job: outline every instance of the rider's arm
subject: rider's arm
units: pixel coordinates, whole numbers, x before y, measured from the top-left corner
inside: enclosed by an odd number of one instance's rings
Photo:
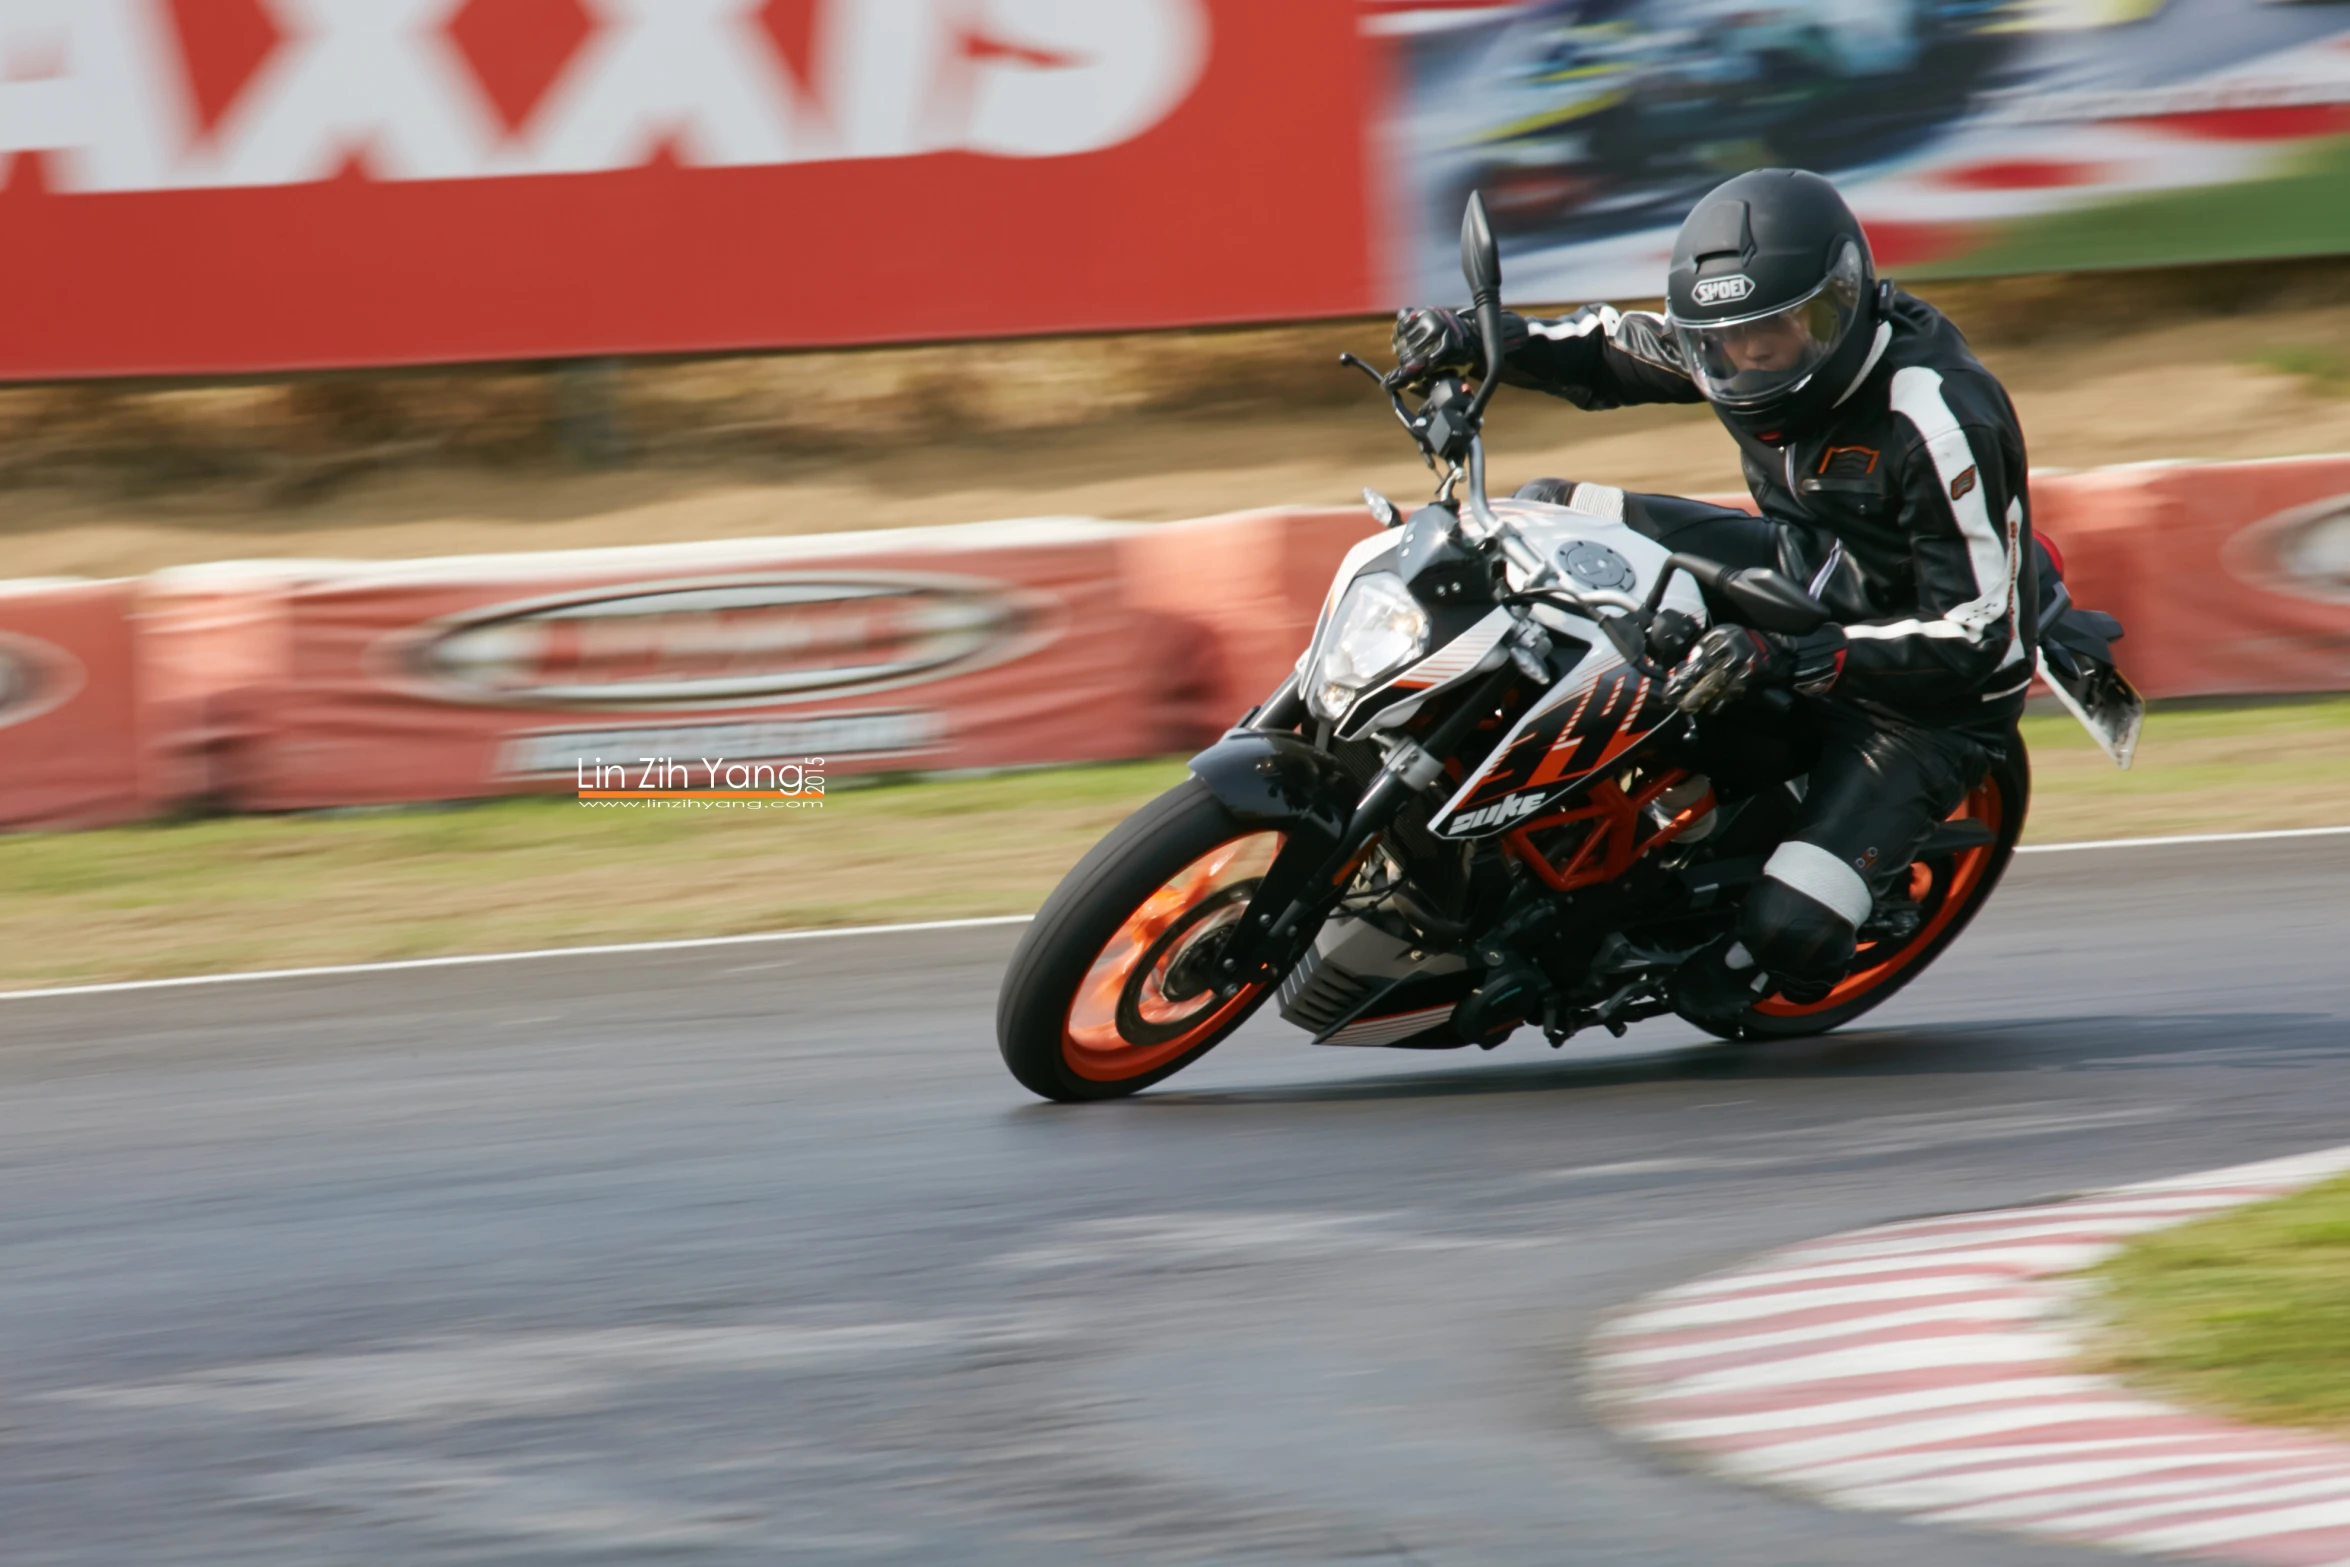
[[[2011,696],[2030,680],[2034,667],[2020,617],[2017,584],[2023,549],[2028,548],[2025,502],[2010,479],[2023,465],[2007,461],[2007,423],[1990,415],[1962,420],[1953,412],[1940,374],[1914,367],[1896,372],[1890,392],[1897,427],[1910,437],[1896,454],[1901,522],[1910,540],[1916,612],[1826,629],[1798,643],[1802,663],[1817,675],[1803,681],[1806,688],[1915,708]]]
[[[1556,320],[1532,320],[1504,312],[1505,382],[1540,390],[1566,399],[1589,411],[1642,403],[1694,403],[1704,400],[1683,367],[1680,352],[1663,317],[1650,312],[1620,311],[1608,305],[1588,305]]]

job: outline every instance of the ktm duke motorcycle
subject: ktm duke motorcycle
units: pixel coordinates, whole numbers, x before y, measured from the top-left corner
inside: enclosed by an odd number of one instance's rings
[[[1792,824],[1802,782],[1718,795],[1700,765],[1694,721],[1663,698],[1668,673],[1716,613],[1765,630],[1802,635],[1834,616],[1789,577],[1671,553],[1622,522],[1623,492],[1581,484],[1563,504],[1487,499],[1481,425],[1499,378],[1438,378],[1413,407],[1414,386],[1344,356],[1376,380],[1442,480],[1434,501],[1405,519],[1381,496],[1365,493],[1384,530],[1343,558],[1308,650],[1280,689],[1189,765],[1191,777],[1113,830],[1060,883],[1020,942],[999,999],[998,1042],[1014,1077],[1038,1095],[1067,1102],[1124,1096],[1180,1072],[1270,1000],[1317,1043],[1423,1049],[1495,1046],[1530,1022],[1552,1041],[1669,1012],[1676,967],[1734,925],[1742,899]],[[1826,1032],[1882,1004],[1950,945],[1996,888],[2026,818],[2029,768],[2017,743],[1936,831],[1864,925],[1850,970],[1823,998],[1762,995],[1722,1037],[1768,1039]],[[2143,707],[2110,659],[2118,623],[2070,605],[2051,556],[2038,552],[2043,678],[2121,766],[2127,766]],[[1481,200],[1470,200],[1462,256],[1485,345],[1500,342],[1500,263]]]

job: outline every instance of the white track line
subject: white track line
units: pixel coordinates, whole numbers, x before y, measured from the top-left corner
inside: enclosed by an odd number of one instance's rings
[[[205,975],[0,992],[0,1002],[276,980],[346,976],[591,956],[644,954],[746,945],[996,927],[1029,923],[1035,916],[1025,914],[894,924],[784,931],[721,937],[586,946]]]
[[[1940,1251],[1919,1250],[1920,1220],[1778,1251],[1723,1274],[1651,1296],[1594,1336],[1591,1353],[1607,1414],[1631,1434],[1681,1450],[1714,1472],[1856,1508],[2149,1553],[2195,1552],[2278,1567],[2341,1567],[2350,1561],[2350,1445],[2306,1433],[2246,1427],[2176,1408],[2081,1366],[2076,1293],[2067,1276],[2149,1230],[2288,1192],[2350,1169],[2350,1148],[2338,1148],[1998,1213],[1940,1231]],[[1833,1295],[1835,1320],[1778,1331],[1747,1326],[1812,1307]],[[2065,1244],[2029,1244],[2050,1225],[2064,1226]],[[1969,1297],[1947,1306],[1911,1302],[1938,1292]]]
[[[1034,915],[1004,916],[775,932],[733,936],[600,945],[254,971],[19,990],[0,990],[0,1002],[251,982],[348,976],[577,957],[657,953],[754,944],[984,928],[1030,922]],[[2018,846],[2019,854],[2172,846],[2350,834],[2350,826],[2092,841]]]
[[[2121,848],[2141,848],[2350,835],[2350,826],[2324,827],[2096,840],[2043,844],[2020,845],[2015,852],[2023,854],[2072,852]]]

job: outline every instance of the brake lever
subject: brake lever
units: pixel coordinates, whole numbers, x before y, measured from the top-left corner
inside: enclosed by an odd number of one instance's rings
[[[1389,398],[1393,411],[1400,424],[1420,448],[1432,471],[1435,465],[1435,455],[1429,451],[1420,426],[1416,425],[1413,412],[1403,401],[1402,389],[1410,384],[1410,380],[1401,367],[1384,374],[1351,352],[1342,352],[1338,359],[1341,364],[1361,371],[1376,383]]]
[[[1629,666],[1640,674],[1661,684],[1669,682],[1671,675],[1649,659],[1645,632],[1628,614],[1596,618],[1597,624]]]

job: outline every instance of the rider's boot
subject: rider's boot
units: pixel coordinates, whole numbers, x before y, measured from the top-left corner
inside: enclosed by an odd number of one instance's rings
[[[1731,1031],[1754,1001],[1774,993],[1800,1006],[1824,999],[1850,968],[1856,945],[1856,926],[1844,911],[1830,908],[1818,898],[1767,875],[1746,900],[1737,929],[1694,954],[1675,976],[1673,999],[1676,1009],[1701,1025]]]
[[[1733,936],[1723,936],[1691,956],[1674,975],[1671,1000],[1675,1010],[1699,1025],[1727,1030],[1733,1029],[1748,1009],[1771,989],[1770,976],[1762,970],[1746,947]]]

